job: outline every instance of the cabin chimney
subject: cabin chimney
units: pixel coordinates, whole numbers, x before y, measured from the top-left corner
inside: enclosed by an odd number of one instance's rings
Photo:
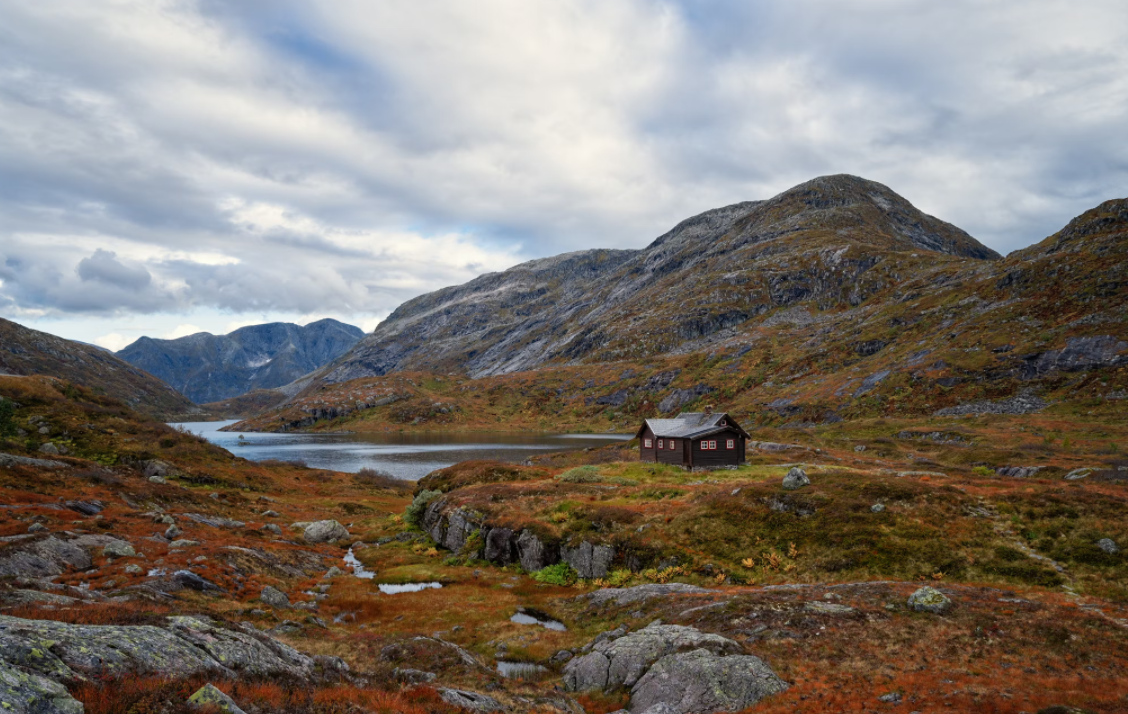
[[[704,407],[704,412],[706,415],[710,415],[713,413],[713,409],[714,409],[713,405],[708,405]]]

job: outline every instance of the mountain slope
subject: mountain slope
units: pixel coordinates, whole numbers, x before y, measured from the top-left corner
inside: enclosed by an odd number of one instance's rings
[[[115,356],[102,348],[68,340],[24,327],[16,323],[0,318],[0,373],[20,376],[47,375],[97,390],[123,401],[133,408],[149,415],[166,418],[199,415],[202,409],[158,379]]]
[[[884,185],[849,175],[816,178],[766,201],[747,202],[712,210],[684,221],[641,251],[593,250],[537,260],[413,299],[403,305],[323,374],[326,382],[337,382],[407,369],[464,371],[474,378],[531,369],[547,364],[582,363],[647,357],[690,348],[694,341],[742,324],[773,309],[811,300],[822,309],[856,306],[897,279],[900,262],[929,265],[997,259],[998,255],[959,229],[922,213]]]
[[[355,344],[365,334],[359,328],[330,319],[324,319],[304,326],[286,323],[273,323],[244,327],[222,336],[200,333],[172,340],[163,340],[143,337],[116,353],[118,357],[161,378],[197,403],[215,402],[239,396],[256,389],[266,389],[283,386],[339,357]]]

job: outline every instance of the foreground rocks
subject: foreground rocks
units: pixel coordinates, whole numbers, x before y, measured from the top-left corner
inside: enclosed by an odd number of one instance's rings
[[[564,685],[568,691],[631,689],[630,713],[640,714],[660,704],[668,714],[687,714],[691,712],[737,711],[753,705],[765,696],[785,690],[788,686],[759,658],[745,654],[738,643],[723,636],[702,632],[692,627],[654,623],[638,632],[598,638],[591,644],[589,652],[568,662],[564,669]]]

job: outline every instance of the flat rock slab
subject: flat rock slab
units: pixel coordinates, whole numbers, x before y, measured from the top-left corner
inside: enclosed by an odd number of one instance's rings
[[[13,667],[5,662],[0,662],[0,709],[8,714],[82,714],[84,710],[83,704],[72,698],[63,685],[48,678]]]
[[[785,690],[790,686],[777,676],[768,665],[755,656],[745,655],[720,656],[708,650],[697,650],[669,655],[657,661],[632,689],[629,711],[635,714],[655,711],[655,707],[664,705],[663,714],[689,714],[744,710],[768,696]]]
[[[685,594],[706,594],[712,592],[707,589],[692,585],[680,583],[670,583],[666,584],[648,584],[627,588],[608,588],[599,590],[583,596],[595,605],[603,605],[609,602],[613,602],[618,605],[625,605],[643,601],[651,598]]]

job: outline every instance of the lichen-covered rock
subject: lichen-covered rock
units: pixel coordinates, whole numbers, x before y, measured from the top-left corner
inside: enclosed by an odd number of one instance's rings
[[[45,577],[61,575],[69,568],[84,570],[91,568],[93,563],[89,554],[80,546],[53,536],[41,538],[26,535],[0,539],[0,546],[7,546],[0,550],[0,576]]]
[[[260,601],[269,606],[278,609],[286,609],[290,607],[290,600],[286,594],[274,587],[268,585],[263,588],[260,594]]]
[[[84,710],[83,704],[72,698],[65,687],[61,684],[38,674],[30,673],[0,661],[0,709],[7,714],[82,714]]]
[[[795,490],[810,485],[811,482],[804,470],[798,467],[792,467],[784,478],[782,484],[784,489],[791,490]]]
[[[632,688],[629,711],[636,714],[652,711],[655,706],[665,704],[668,714],[690,714],[744,710],[766,697],[786,690],[790,686],[776,675],[768,665],[755,656],[745,655],[721,656],[705,648],[668,655],[654,663]]]
[[[534,572],[559,562],[559,549],[544,543],[531,531],[526,529],[521,532],[516,543],[518,559],[523,569],[528,572]]]
[[[589,579],[606,577],[615,552],[612,547],[603,545],[594,545],[584,540],[576,549],[561,545],[561,558],[575,570],[580,577]]]
[[[492,712],[504,712],[505,708],[501,703],[489,696],[475,692],[454,689],[440,688],[439,692],[442,699],[449,704],[468,710],[487,713]]]
[[[227,714],[247,714],[229,696],[210,683],[202,687],[189,697],[188,703],[199,707],[212,706]]]
[[[313,544],[330,542],[334,542],[349,537],[348,530],[336,520],[323,520],[307,524],[303,531],[303,537],[305,542]]]
[[[589,653],[571,660],[564,668],[564,685],[568,691],[606,690],[633,686],[647,671],[653,663],[670,654],[691,649],[701,649],[717,655],[737,654],[743,651],[738,643],[719,635],[702,632],[692,627],[655,624],[615,639],[595,643]]]
[[[655,597],[662,597],[681,594],[702,594],[711,592],[703,587],[680,583],[653,583],[625,588],[607,588],[598,590],[580,597],[588,599],[593,605],[603,605],[612,601],[619,605],[624,605],[642,601]]]
[[[938,590],[929,586],[925,586],[915,591],[908,599],[908,605],[912,610],[942,614],[948,611],[952,607],[952,602],[948,597]]]
[[[136,557],[136,552],[133,546],[127,541],[116,540],[103,547],[103,556],[109,558],[115,558]]]

